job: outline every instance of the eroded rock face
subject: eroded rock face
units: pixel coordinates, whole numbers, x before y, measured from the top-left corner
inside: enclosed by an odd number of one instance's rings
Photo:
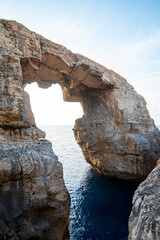
[[[154,125],[153,120],[150,119],[144,100],[141,96],[137,94],[131,86],[125,83],[124,86],[120,86],[116,89],[109,90],[104,92],[98,91],[89,92],[83,95],[84,116],[76,121],[74,131],[76,139],[83,151],[83,153],[87,161],[92,164],[93,168],[102,174],[126,179],[141,180],[153,169],[160,153],[160,139],[159,130]]]
[[[18,240],[25,239],[39,239],[43,240],[47,239],[54,240],[69,239],[69,234],[68,230],[69,220],[70,198],[64,183],[63,176],[62,166],[57,157],[54,153],[50,142],[42,139],[45,137],[45,133],[35,127],[14,129],[15,128],[0,128],[0,137],[1,141],[0,146],[0,239]]]
[[[0,239],[20,240],[23,239],[49,239],[51,240],[69,239],[68,227],[69,207],[70,203],[69,199],[69,195],[65,187],[63,179],[62,167],[57,157],[51,149],[51,143],[46,140],[37,140],[33,141],[29,141],[11,142],[7,143],[5,142],[0,144]]]
[[[93,167],[97,171],[105,175],[128,179],[144,179],[153,168],[160,155],[160,134],[147,110],[145,101],[133,88],[127,81],[116,73],[78,54],[74,54],[61,45],[56,44],[29,30],[17,22],[0,19],[0,140],[0,239],[68,239],[69,196],[64,184],[61,166],[51,148],[50,142],[40,139],[46,137],[36,126],[33,114],[30,106],[29,97],[24,88],[27,83],[37,82],[40,87],[47,88],[56,83],[61,85],[65,101],[79,101],[84,109],[84,116],[76,121],[74,129],[75,138],[80,146],[86,159]],[[130,228],[130,237],[141,233],[133,222],[133,232]],[[134,208],[130,220],[130,227],[134,220],[134,215],[138,214]],[[158,226],[153,223],[153,227],[149,227],[145,230],[147,234]],[[134,198],[135,199],[143,187],[143,183]],[[141,203],[138,199],[136,206]],[[142,205],[140,213],[144,211]],[[153,202],[157,199],[152,196]],[[151,185],[155,183],[149,180]]]
[[[36,127],[34,117],[30,105],[29,95],[24,90],[21,58],[25,55],[20,47],[23,47],[24,53],[28,51],[23,41],[20,36],[24,37],[28,30],[16,23],[2,20],[0,23],[0,239],[17,240],[27,240],[31,239],[50,240],[56,240],[69,239],[69,233],[68,229],[69,221],[70,199],[69,195],[64,183],[62,166],[52,149],[51,143],[44,139],[46,134]],[[28,44],[34,48],[34,41],[30,39]]]
[[[140,184],[134,195],[133,200],[133,206],[131,214],[129,220],[129,240],[159,240],[160,238],[160,165],[158,165],[149,175],[145,181]]]
[[[0,43],[1,54],[0,58],[2,99],[0,103],[0,126],[13,126],[16,128],[27,128],[35,126],[33,115],[27,101],[23,88],[27,83],[36,82],[41,88],[47,88],[56,83],[61,85],[65,101],[80,101],[84,111],[84,116],[76,121],[74,129],[75,138],[80,146],[86,159],[93,167],[96,171],[109,176],[114,176],[126,179],[142,179],[146,177],[153,168],[157,160],[160,156],[160,136],[159,131],[155,126],[153,121],[150,117],[146,107],[146,103],[142,96],[138,95],[132,86],[123,78],[116,73],[86,58],[79,54],[74,54],[61,45],[56,44],[29,30],[22,25],[13,21],[1,20]]]

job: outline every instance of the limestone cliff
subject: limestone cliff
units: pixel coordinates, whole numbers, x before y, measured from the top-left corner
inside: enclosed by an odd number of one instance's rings
[[[0,239],[17,240],[37,239],[44,240],[56,240],[69,239],[69,234],[68,230],[69,220],[70,198],[64,183],[63,176],[62,166],[57,157],[54,153],[50,142],[44,139],[45,135],[42,131],[36,128],[34,117],[32,113],[28,94],[24,91],[22,69],[20,62],[21,57],[23,54],[15,44],[21,45],[20,40],[18,41],[18,35],[23,35],[23,31],[13,28],[20,25],[14,22],[12,30],[9,22],[5,21],[6,27],[0,20]]]
[[[129,220],[129,240],[159,240],[160,238],[160,165],[158,165],[149,175],[145,181],[141,183],[137,190],[136,191],[133,198],[133,206],[131,214]]]
[[[33,239],[48,240],[56,240],[69,239],[68,227],[69,221],[69,208],[70,206],[69,195],[65,187],[63,179],[62,167],[55,154],[53,153],[50,142],[46,140],[31,140],[30,138],[27,140],[20,139],[17,141],[6,138],[0,145],[0,239],[17,240]],[[14,136],[14,131],[10,129],[10,133],[16,140],[17,132]]]
[[[1,55],[0,59],[1,77],[1,88],[2,96],[0,104],[0,126],[5,127],[11,126],[15,128],[29,128],[35,126],[31,110],[27,102],[27,98],[23,88],[26,83],[37,82],[40,87],[45,88],[49,87],[53,84],[57,83],[61,85],[63,92],[64,101],[79,101],[83,108],[84,116],[76,121],[74,129],[75,138],[82,149],[85,158],[93,167],[97,171],[103,174],[128,179],[142,179],[148,175],[155,165],[155,163],[160,156],[160,136],[159,131],[155,126],[153,121],[150,117],[146,107],[146,103],[142,96],[138,95],[132,86],[123,78],[116,73],[78,54],[74,54],[61,45],[56,44],[29,30],[22,25],[13,21],[0,20],[1,27],[0,28],[0,43]]]
[[[83,108],[84,116],[76,121],[74,129],[75,138],[80,146],[86,159],[93,167],[97,171],[103,174],[128,179],[142,179],[151,171],[160,155],[160,134],[147,110],[145,101],[133,88],[127,81],[116,73],[78,54],[74,54],[61,45],[56,44],[29,30],[22,25],[14,21],[0,20],[0,140],[0,239],[68,239],[69,196],[64,184],[61,165],[53,152],[50,144],[47,140],[43,140],[44,134],[36,126],[31,109],[28,94],[23,90],[26,84],[36,82],[41,88],[47,88],[56,83],[61,85],[65,101],[79,101]]]

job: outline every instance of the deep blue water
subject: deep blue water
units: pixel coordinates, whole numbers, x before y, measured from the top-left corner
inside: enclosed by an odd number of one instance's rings
[[[70,232],[71,240],[119,240],[128,240],[128,218],[131,210],[133,193],[137,187],[137,183],[129,182],[112,178],[108,178],[100,175],[94,171],[91,167],[85,160],[80,149],[75,140],[72,130],[72,126],[41,126],[40,128],[47,133],[47,137],[52,143],[54,152],[56,153],[63,165],[65,183],[70,194],[71,198],[70,227]]]

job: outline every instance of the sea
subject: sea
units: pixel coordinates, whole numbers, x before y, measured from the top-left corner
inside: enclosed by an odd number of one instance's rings
[[[81,149],[77,144],[72,130],[73,126],[38,126],[46,132],[46,138],[52,142],[53,149],[63,166],[64,180],[67,188],[70,194],[71,199],[70,222],[69,231],[70,229],[70,240],[128,240],[128,220],[132,205],[132,199],[134,192],[138,185],[137,183],[106,177],[96,173],[88,163],[84,159]]]

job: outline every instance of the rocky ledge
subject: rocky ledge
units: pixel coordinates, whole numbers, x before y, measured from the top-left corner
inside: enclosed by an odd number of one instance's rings
[[[133,200],[133,206],[131,214],[129,220],[129,240],[159,240],[160,238],[160,165],[158,165],[149,175],[145,181],[140,184],[134,195]]]

